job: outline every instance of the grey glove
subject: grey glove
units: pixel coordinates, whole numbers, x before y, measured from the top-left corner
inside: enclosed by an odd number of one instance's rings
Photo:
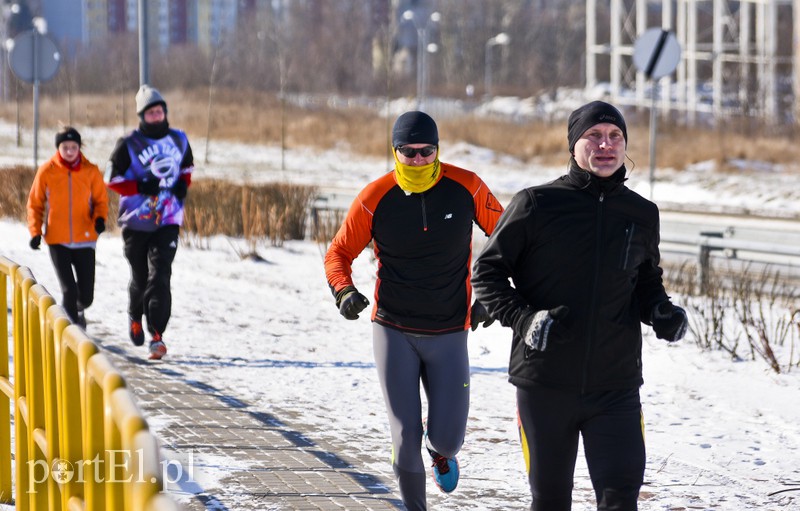
[[[683,308],[673,305],[669,300],[665,300],[656,305],[653,309],[651,315],[651,323],[657,338],[663,339],[669,342],[674,342],[683,338],[686,332],[688,324],[687,314]]]
[[[336,304],[342,316],[349,320],[354,320],[358,319],[360,313],[369,305],[369,300],[354,287],[352,286],[347,286],[336,295]]]
[[[565,319],[569,312],[569,308],[563,305],[549,310],[540,310],[535,313],[525,333],[524,340],[527,345],[534,350],[544,352],[547,348],[548,338],[551,327],[558,321]]]
[[[485,307],[481,303],[476,300],[472,305],[470,317],[471,329],[473,332],[478,328],[479,324],[483,323],[483,327],[485,328],[491,325],[495,320],[488,313]]]

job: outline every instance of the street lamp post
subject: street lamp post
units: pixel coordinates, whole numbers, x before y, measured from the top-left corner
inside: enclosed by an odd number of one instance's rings
[[[139,26],[139,77],[140,85],[149,84],[149,22],[147,0],[139,0],[138,6]]]
[[[487,99],[492,96],[491,87],[492,89],[492,65],[491,58],[493,46],[507,46],[510,42],[510,37],[504,32],[502,32],[487,40],[485,48],[485,74],[484,78],[485,82],[484,87]]]
[[[417,109],[422,110],[425,100],[427,81],[427,53],[434,53],[438,51],[438,46],[434,43],[428,43],[428,32],[431,26],[439,22],[441,18],[440,12],[434,12],[422,23],[417,23],[414,11],[410,10],[406,10],[403,14],[403,19],[412,22],[417,32],[417,70],[416,74],[417,82]]]

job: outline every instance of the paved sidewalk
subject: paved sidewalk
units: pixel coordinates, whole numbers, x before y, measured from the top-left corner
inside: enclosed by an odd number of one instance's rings
[[[393,510],[404,509],[398,496],[392,492],[390,483],[380,476],[367,473],[356,460],[345,458],[336,453],[336,447],[320,443],[290,416],[277,416],[259,411],[229,393],[193,379],[191,375],[172,368],[168,362],[150,362],[139,356],[143,351],[103,343],[101,339],[96,339],[127,381],[153,430],[161,440],[167,467],[168,488],[187,511],[194,510]]]

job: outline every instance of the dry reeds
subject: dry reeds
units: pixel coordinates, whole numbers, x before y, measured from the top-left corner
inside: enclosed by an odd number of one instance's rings
[[[2,173],[3,186],[0,187],[0,217],[4,217],[22,221],[26,220],[27,213],[26,208],[27,200],[35,175],[35,170],[28,166],[17,165],[0,170]]]
[[[184,236],[195,245],[202,246],[202,239],[216,235],[245,238],[254,252],[257,245],[268,241],[272,246],[281,246],[284,241],[305,238],[309,205],[316,192],[314,187],[286,184],[240,185],[220,180],[198,180],[193,181],[185,204]],[[0,190],[0,216],[22,221],[26,220],[26,202],[36,172],[28,166],[15,166],[1,169],[4,185]],[[106,222],[110,231],[115,230],[119,201],[119,195],[109,191],[109,217]]]
[[[162,90],[168,101],[170,122],[195,137],[238,141],[290,148],[303,147],[350,149],[360,155],[386,156],[393,119],[385,119],[385,111],[377,107],[341,106],[310,99],[302,106],[281,100],[272,93],[243,89],[213,89],[210,97],[207,87],[191,90]],[[765,162],[782,165],[785,170],[796,170],[800,159],[800,146],[793,142],[791,133],[779,133],[767,126],[752,126],[732,120],[717,127],[688,127],[663,121],[658,128],[656,150],[657,167],[681,170],[699,162],[714,162],[716,171],[746,170],[748,162]],[[464,141],[538,164],[558,165],[567,163],[566,120],[522,122],[466,115],[438,120],[441,138],[451,142]],[[77,125],[134,127],[138,120],[133,112],[134,90],[127,94],[74,94],[69,98],[62,96],[42,96],[42,126],[52,126],[68,121]],[[649,167],[649,127],[646,113],[631,111],[626,115],[628,123],[628,154],[640,171]],[[18,112],[14,102],[0,103],[0,117],[14,123]],[[31,126],[31,113],[25,108],[20,111],[22,125]]]
[[[206,237],[217,235],[245,238],[250,245],[251,251],[255,251],[256,245],[268,241],[274,246],[281,246],[285,240],[305,238],[306,222],[309,204],[317,191],[312,187],[287,184],[239,185],[220,180],[194,180],[186,201],[184,229],[190,237]]]
[[[667,268],[665,272],[668,287],[681,296],[689,318],[689,330],[699,348],[706,350],[719,350],[728,353],[732,359],[763,360],[776,373],[786,372],[800,366],[800,360],[797,356],[796,346],[800,340],[800,315],[797,311],[798,290],[777,271],[769,266],[756,271],[746,264],[743,268],[709,267],[709,277],[702,294],[698,294],[696,283],[698,271],[694,263],[686,263],[677,268]]]

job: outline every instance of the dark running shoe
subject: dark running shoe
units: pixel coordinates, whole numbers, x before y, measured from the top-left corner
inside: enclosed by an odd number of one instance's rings
[[[149,358],[151,360],[160,360],[167,352],[166,346],[158,332],[153,333],[153,338],[150,343],[149,350],[150,353]]]
[[[134,320],[133,318],[129,318],[129,333],[130,339],[135,346],[141,346],[144,344],[145,336],[141,320]]]
[[[76,324],[85,330],[86,328],[86,320],[85,315],[83,310],[79,310],[77,313]]]

